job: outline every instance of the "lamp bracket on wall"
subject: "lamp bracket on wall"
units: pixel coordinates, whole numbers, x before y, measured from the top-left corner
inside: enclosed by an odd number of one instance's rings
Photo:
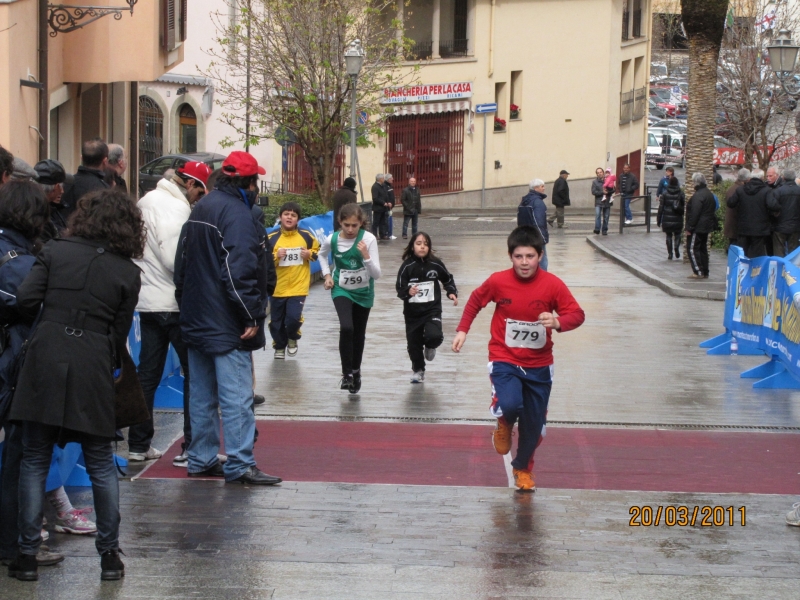
[[[124,7],[94,6],[74,6],[59,4],[48,4],[49,13],[48,20],[51,29],[50,36],[54,37],[59,33],[67,33],[81,28],[107,15],[113,15],[114,19],[121,20],[123,12],[128,11],[133,14],[134,6],[138,0],[124,0],[128,6]]]

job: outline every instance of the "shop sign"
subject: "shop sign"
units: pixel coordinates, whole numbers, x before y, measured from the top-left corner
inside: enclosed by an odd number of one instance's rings
[[[424,84],[394,88],[385,88],[383,97],[380,102],[383,104],[396,104],[429,101],[438,101],[456,99],[463,99],[472,97],[472,82],[457,82],[455,83],[431,84]]]

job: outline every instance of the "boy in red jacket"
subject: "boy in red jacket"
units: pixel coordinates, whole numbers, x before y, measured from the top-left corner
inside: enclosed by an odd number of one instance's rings
[[[521,226],[512,231],[508,239],[508,250],[513,268],[495,273],[472,293],[466,305],[452,345],[453,351],[460,352],[473,321],[481,309],[491,302],[497,304],[491,323],[491,339],[489,343],[489,367],[492,390],[491,413],[498,421],[492,437],[494,448],[503,456],[510,451],[513,426],[518,420],[519,441],[516,458],[511,462],[518,491],[534,491],[535,485],[532,474],[534,451],[542,439],[553,375],[552,331],[567,331],[580,327],[586,316],[567,287],[558,277],[538,268],[544,245],[542,237],[533,226]]]

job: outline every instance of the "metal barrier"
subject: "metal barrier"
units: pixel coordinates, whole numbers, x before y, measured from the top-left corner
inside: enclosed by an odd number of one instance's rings
[[[620,194],[619,198],[620,202],[619,211],[620,216],[619,227],[619,233],[623,235],[625,227],[632,227],[645,226],[648,233],[651,231],[651,210],[652,200],[650,195],[633,196],[630,198],[631,206],[634,202],[644,200],[645,223],[636,223],[626,224],[625,219],[624,200]]]

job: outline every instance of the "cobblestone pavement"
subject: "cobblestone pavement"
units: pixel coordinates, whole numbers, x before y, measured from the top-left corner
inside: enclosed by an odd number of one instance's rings
[[[101,582],[92,538],[51,533],[50,546],[68,555],[63,564],[42,570],[39,584],[0,578],[0,599],[279,598],[615,598],[797,598],[800,531],[786,526],[782,517],[796,498],[773,495],[670,493],[540,489],[533,495],[519,495],[508,489],[288,482],[271,490],[209,481],[141,480],[121,482],[122,540],[128,574],[122,582]],[[721,331],[722,303],[672,297],[632,275],[588,246],[583,232],[556,230],[548,247],[551,270],[565,280],[588,314],[585,326],[556,338],[556,377],[549,411],[550,425],[589,423],[599,426],[677,426],[800,427],[800,394],[786,391],[755,391],[738,373],[761,362],[755,356],[709,357],[696,345]],[[257,391],[268,398],[258,410],[260,418],[410,419],[488,422],[489,384],[485,369],[490,309],[479,316],[460,356],[441,348],[423,385],[410,386],[401,307],[392,290],[402,244],[397,240],[380,245],[385,278],[376,285],[377,301],[369,323],[363,392],[354,399],[334,388],[339,376],[337,346],[338,326],[330,298],[319,284],[311,288],[298,358],[274,362],[270,351],[256,352]],[[502,227],[472,220],[468,236],[453,222],[423,218],[421,226],[434,235],[434,247],[454,274],[460,289],[460,307],[445,306],[443,323],[448,344],[469,293],[493,271],[508,267]],[[662,506],[746,506],[746,524],[716,526],[629,526],[631,507]],[[180,421],[174,414],[158,413],[159,441],[180,435]],[[89,490],[72,490],[76,506],[92,505]],[[728,477],[736,477],[738,456],[731,455]]]

